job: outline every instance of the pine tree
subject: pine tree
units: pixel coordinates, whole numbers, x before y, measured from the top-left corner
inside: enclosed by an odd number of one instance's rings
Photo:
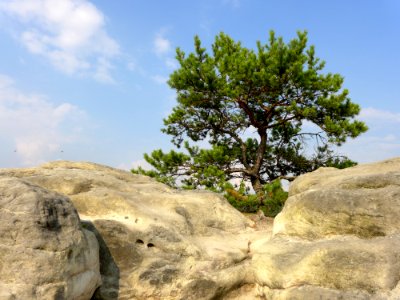
[[[178,182],[185,188],[203,187],[218,191],[226,190],[226,183],[234,177],[250,183],[262,204],[265,197],[265,184],[284,178],[289,179],[322,166],[346,167],[356,164],[348,158],[334,155],[333,146],[339,146],[349,138],[355,138],[368,129],[364,123],[355,119],[361,108],[350,100],[348,90],[342,88],[343,78],[340,74],[322,73],[325,63],[315,56],[314,46],[307,46],[307,32],[298,32],[297,37],[286,43],[271,31],[268,43],[257,42],[256,50],[244,47],[222,32],[216,37],[210,52],[203,48],[199,37],[195,36],[194,51],[187,55],[178,47],[176,58],[181,66],[170,75],[169,84],[177,93],[177,103],[172,112],[164,121],[162,132],[172,136],[172,143],[179,147],[184,146],[186,153],[173,151],[165,154],[161,149],[145,155],[145,159],[157,170],[147,172],[140,168],[132,172],[147,174],[173,186]],[[210,149],[201,149],[192,143],[206,139],[210,144]],[[313,124],[316,130],[303,130],[306,124]]]

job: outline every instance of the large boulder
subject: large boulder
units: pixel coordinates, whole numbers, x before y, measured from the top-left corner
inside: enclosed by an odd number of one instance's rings
[[[27,299],[70,299],[78,300],[89,299],[101,282],[99,267],[98,243],[93,233],[82,229],[79,217],[70,200],[65,196],[47,190],[22,180],[2,176],[0,180],[0,300]]]
[[[340,170],[324,168],[299,177],[290,188],[290,196],[282,212],[275,218],[272,237],[269,229],[256,224],[232,208],[222,196],[205,191],[177,191],[146,177],[90,163],[56,162],[29,169],[0,169],[0,176],[17,177],[24,181],[68,196],[79,212],[83,227],[96,235],[100,245],[100,269],[103,283],[92,299],[311,299],[400,299],[400,223],[400,158],[387,161]]]
[[[49,190],[67,195],[72,201],[83,221],[82,226],[96,235],[99,240],[102,282],[93,299],[209,299],[223,295],[241,285],[247,276],[247,265],[250,260],[249,245],[253,239],[268,239],[271,232],[261,233],[251,228],[255,224],[236,210],[220,195],[203,191],[178,191],[170,188],[147,177],[91,163],[77,163],[60,161],[46,164],[37,168],[0,170],[0,176],[14,176]]]
[[[377,163],[361,165],[351,168],[340,170],[333,168],[321,168],[314,172],[303,175],[296,179],[291,186],[288,199],[282,212],[275,220],[274,234],[290,235],[310,239],[316,239],[339,235],[350,235],[365,239],[383,236],[395,235],[400,233],[400,158]]]
[[[257,252],[253,257],[253,265],[258,283],[263,286],[267,299],[400,299],[400,159],[393,159],[378,163],[361,165],[343,170],[331,168],[322,168],[314,172],[300,176],[295,180],[290,188],[289,197],[282,212],[275,218],[273,230],[273,239],[260,245]]]

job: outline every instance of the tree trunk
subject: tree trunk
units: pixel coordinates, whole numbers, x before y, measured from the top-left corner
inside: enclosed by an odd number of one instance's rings
[[[266,152],[267,140],[267,134],[265,130],[259,128],[258,133],[260,137],[260,142],[257,150],[256,157],[254,164],[254,165],[251,170],[252,174],[254,174],[250,179],[254,190],[257,195],[258,198],[261,206],[264,204],[264,195],[262,181],[261,181],[259,172],[264,158],[265,150]]]
[[[260,205],[264,205],[264,197],[263,186],[259,178],[257,177],[252,177],[251,179],[251,183],[254,190],[259,200],[260,204]]]

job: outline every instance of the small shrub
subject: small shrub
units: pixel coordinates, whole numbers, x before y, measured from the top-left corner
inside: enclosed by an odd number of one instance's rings
[[[265,215],[270,217],[274,217],[281,211],[288,196],[288,193],[284,191],[281,185],[280,180],[276,180],[272,182],[264,185],[263,190],[263,195],[257,195],[249,193],[249,188],[245,186],[243,181],[236,189],[232,184],[228,183],[225,187],[225,191],[224,195],[231,205],[237,209],[242,212],[250,213],[254,213],[260,210],[262,210]],[[260,201],[259,197],[262,197],[262,201]]]

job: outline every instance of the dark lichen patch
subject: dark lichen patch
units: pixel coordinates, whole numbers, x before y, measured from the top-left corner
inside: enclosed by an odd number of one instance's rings
[[[74,222],[72,215],[75,211],[66,198],[57,198],[55,199],[47,200],[38,203],[39,219],[36,223],[43,229],[50,231],[59,232],[63,224],[66,223]]]
[[[353,223],[341,229],[341,230],[340,234],[347,235],[353,235],[363,239],[370,239],[378,237],[386,236],[384,229],[380,226],[376,224],[372,224],[369,222],[356,222],[358,223]]]
[[[219,299],[220,297],[220,292],[217,285],[214,281],[206,279],[196,279],[187,284],[184,288],[183,296],[180,300],[186,300],[207,299]]]
[[[219,229],[223,229],[224,227],[222,222],[215,220],[206,220],[205,223],[206,226],[212,228]]]
[[[392,185],[399,186],[400,184],[400,178],[399,174],[379,174],[377,175],[371,175],[361,176],[347,180],[344,183],[340,184],[340,188],[349,190],[372,189],[382,189]]]
[[[316,269],[317,274],[315,274],[324,285],[329,288],[333,288],[341,290],[347,289],[351,287],[366,291],[371,294],[375,293],[379,288],[383,288],[385,286],[380,286],[382,283],[376,280],[375,276],[371,274],[378,274],[381,272],[380,268],[383,267],[376,263],[381,259],[376,253],[370,252],[367,250],[362,250],[356,251],[352,249],[331,249],[322,253],[322,256],[318,256],[317,262],[320,268]],[[360,274],[364,274],[364,276],[360,277]],[[390,287],[390,289],[394,288],[394,285]],[[361,280],[355,278],[362,278]]]
[[[183,241],[182,240],[177,234],[163,227],[159,226],[152,226],[149,231],[149,232],[152,236],[152,239],[159,239],[163,241],[175,243]]]
[[[65,298],[65,291],[64,287],[59,287],[56,292],[54,296],[54,299],[57,300],[64,300]]]
[[[156,261],[148,267],[148,269],[139,275],[139,279],[143,281],[148,281],[152,285],[158,286],[166,284],[170,284],[177,275],[179,270],[173,266],[168,264],[168,262],[164,261]]]
[[[375,216],[363,214],[349,214],[344,212],[340,214],[342,219],[335,223],[331,224],[333,231],[339,234],[350,235],[354,235],[361,238],[368,239],[378,237],[385,236],[386,234],[382,225],[383,220],[381,220],[381,216]]]
[[[184,218],[190,232],[192,235],[194,232],[194,227],[191,221],[191,217],[188,211],[183,207],[180,206],[175,208],[175,212],[180,215]]]
[[[328,212],[314,210],[299,206],[297,209],[292,209],[291,215],[292,219],[307,225],[306,227],[290,227],[290,235],[299,236],[312,240],[322,238],[333,235],[352,235],[364,239],[370,239],[385,236],[388,234],[388,221],[383,214],[376,211],[372,212],[366,212],[356,207],[346,211],[346,207],[341,207],[334,209],[332,209]]]
[[[386,234],[383,229],[383,228],[375,224],[372,224],[368,225],[362,226],[363,227],[357,226],[353,226],[345,229],[343,233],[346,234],[358,236],[358,237],[366,239],[370,239],[372,238],[386,236]]]

